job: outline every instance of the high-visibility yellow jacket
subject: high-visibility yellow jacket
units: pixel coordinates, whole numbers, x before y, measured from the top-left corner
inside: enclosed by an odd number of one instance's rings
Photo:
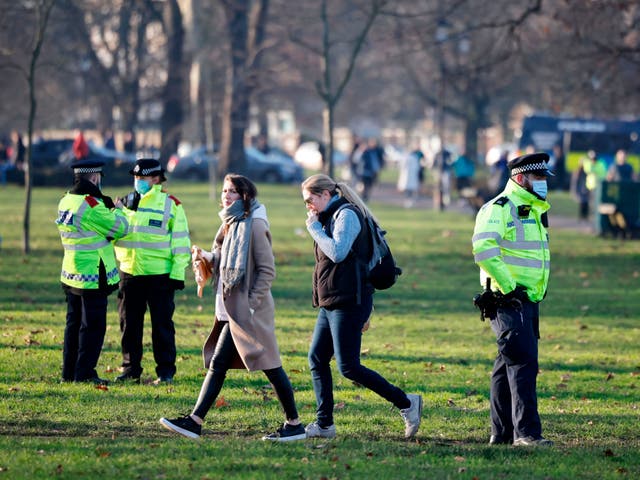
[[[500,195],[484,205],[477,215],[472,243],[475,263],[481,268],[481,284],[485,284],[486,276],[492,277],[492,290],[498,290],[505,294],[514,290],[517,285],[524,286],[531,301],[538,302],[543,299],[547,289],[550,269],[550,257],[548,233],[541,217],[550,207],[547,201],[542,200],[510,179],[505,189]]]
[[[126,234],[128,227],[127,218],[118,210],[109,210],[104,204],[102,200],[90,195],[68,193],[59,201],[57,224],[63,246],[65,250],[60,278],[62,283],[71,287],[81,289],[99,289],[99,268],[101,260],[104,265],[106,272],[107,285],[115,285],[120,281],[113,246],[110,240],[120,238]]]
[[[116,255],[122,271],[135,276],[168,274],[171,279],[184,281],[186,268],[191,261],[188,224],[184,210],[179,200],[172,196],[162,191],[162,186],[158,184],[152,186],[151,190],[141,197],[136,210],[122,208],[130,224],[128,234],[115,243]]]
[[[589,159],[585,159],[583,163],[582,167],[586,175],[586,185],[587,189],[591,191],[595,190],[599,182],[603,180],[606,176],[606,167],[603,163],[598,160],[594,162]]]

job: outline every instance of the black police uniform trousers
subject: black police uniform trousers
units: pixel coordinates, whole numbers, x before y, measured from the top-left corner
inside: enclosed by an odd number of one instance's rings
[[[168,275],[154,275],[134,276],[121,272],[120,289],[118,295],[118,309],[120,318],[121,344],[123,359],[122,367],[125,373],[129,373],[133,377],[140,377],[142,370],[144,317],[148,306],[151,318],[153,354],[156,365],[156,372],[159,377],[171,378],[175,375],[176,367],[175,327],[172,318],[175,309],[174,298],[174,289]]]
[[[541,437],[541,424],[537,407],[536,381],[538,370],[539,305],[528,300],[498,309],[496,317],[491,320],[491,327],[496,335],[498,351],[491,377],[490,402],[491,432],[499,441],[510,443],[515,439],[530,436],[537,439]]]
[[[67,306],[66,323],[64,335],[62,379],[66,381],[83,381],[98,377],[95,369],[102,349],[106,328],[106,319],[108,300],[108,292],[101,290],[78,290],[62,286],[65,292]]]

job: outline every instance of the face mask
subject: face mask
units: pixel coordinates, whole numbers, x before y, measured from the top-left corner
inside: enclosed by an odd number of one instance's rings
[[[151,186],[146,180],[140,179],[135,179],[134,182],[134,188],[140,195],[144,195],[151,190]]]
[[[531,183],[533,192],[543,199],[545,199],[546,198],[548,189],[546,180],[533,180]]]

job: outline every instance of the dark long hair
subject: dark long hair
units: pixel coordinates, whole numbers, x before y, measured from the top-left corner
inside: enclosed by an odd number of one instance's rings
[[[243,209],[245,213],[245,217],[249,215],[251,208],[251,201],[257,197],[258,193],[256,186],[251,180],[244,176],[239,174],[229,173],[223,178],[223,183],[227,181],[231,182],[243,200]]]

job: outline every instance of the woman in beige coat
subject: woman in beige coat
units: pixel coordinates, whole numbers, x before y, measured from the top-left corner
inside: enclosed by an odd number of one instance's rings
[[[240,175],[230,174],[225,176],[221,195],[222,209],[219,213],[222,224],[216,235],[211,252],[206,252],[194,246],[193,253],[194,269],[198,283],[203,282],[198,276],[202,261],[213,275],[213,283],[216,287],[215,316],[213,328],[203,348],[204,361],[208,371],[202,385],[199,397],[191,414],[175,419],[160,418],[160,422],[165,428],[190,438],[199,438],[204,418],[219,394],[228,370],[232,368],[245,368],[249,371],[262,370],[270,381],[286,414],[286,422],[272,434],[265,436],[262,440],[285,441],[299,440],[306,438],[304,427],[299,420],[292,387],[282,365],[275,335],[275,309],[270,287],[275,277],[275,267],[268,222],[265,207],[256,200],[257,189],[249,179]]]

